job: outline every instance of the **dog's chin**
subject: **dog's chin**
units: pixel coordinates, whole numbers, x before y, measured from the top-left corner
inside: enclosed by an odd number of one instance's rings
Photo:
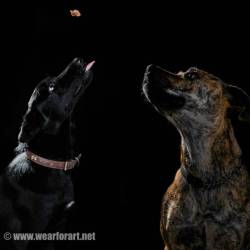
[[[84,79],[83,79],[81,84],[76,87],[73,92],[73,98],[76,98],[81,96],[89,86],[91,84],[93,77],[93,76],[92,72],[88,72],[88,74],[84,76]]]
[[[75,91],[74,95],[75,97],[79,95],[80,97],[83,93],[88,87],[91,83],[93,79],[93,77],[92,68],[95,63],[95,61],[93,61],[89,63],[84,66],[84,75],[83,77],[81,86],[78,87]]]
[[[158,86],[148,82],[143,84],[143,92],[147,99],[158,111],[162,113],[175,111],[183,107],[185,103],[185,99],[173,90],[169,89],[164,89]]]
[[[73,84],[68,84],[68,91],[71,91],[72,96],[75,97],[81,96],[86,89],[90,84],[92,82],[93,76],[92,70],[94,63],[95,65],[95,60],[88,63],[86,63],[80,58],[75,58],[70,64],[59,76],[61,78],[65,77],[70,77],[74,79],[73,81],[77,80],[80,84],[75,88],[73,89],[72,90],[70,86]]]

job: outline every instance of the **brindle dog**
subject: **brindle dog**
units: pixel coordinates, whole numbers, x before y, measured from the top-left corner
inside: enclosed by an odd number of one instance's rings
[[[241,150],[235,137],[229,114],[234,110],[239,113],[239,119],[250,122],[250,99],[244,91],[237,87],[223,83],[220,79],[211,74],[196,68],[191,68],[187,71],[176,74],[171,73],[157,66],[149,65],[146,70],[143,88],[143,92],[150,103],[177,128],[181,136],[181,168],[177,171],[174,181],[167,191],[163,199],[161,215],[161,231],[165,246],[165,250],[204,250],[250,250],[250,179],[246,168],[241,162]]]

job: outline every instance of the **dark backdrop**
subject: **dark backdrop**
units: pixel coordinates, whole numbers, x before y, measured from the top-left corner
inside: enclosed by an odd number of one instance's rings
[[[76,56],[80,56],[89,61],[95,59],[96,63],[94,68],[95,78],[79,105],[79,142],[84,157],[79,168],[72,175],[74,182],[78,207],[73,219],[75,231],[89,232],[96,231],[98,241],[71,245],[73,249],[95,249],[112,245],[119,249],[163,249],[159,231],[159,215],[161,198],[174,176],[179,164],[179,136],[174,128],[148,105],[141,94],[141,85],[145,68],[148,64],[155,63],[173,71],[184,70],[191,66],[197,66],[220,77],[226,82],[236,84],[250,93],[248,64],[249,52],[248,24],[249,17],[246,6],[229,4],[224,5],[199,3],[184,4],[177,1],[150,1],[136,5],[131,1],[67,1],[52,0],[54,1],[10,2],[4,10],[5,17],[2,23],[2,46],[1,115],[1,145],[3,168],[13,157],[13,150],[16,145],[18,132],[22,117],[26,109],[28,99],[35,85],[47,74],[57,74]],[[247,162],[249,125],[239,123],[235,120],[234,124]],[[81,18],[72,18],[69,14],[69,8],[78,8],[82,13]]]

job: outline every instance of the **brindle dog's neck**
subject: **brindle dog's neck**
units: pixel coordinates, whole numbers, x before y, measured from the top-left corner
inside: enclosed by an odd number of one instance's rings
[[[233,171],[233,169],[241,164],[240,157],[241,159],[241,150],[237,141],[235,137],[233,128],[230,120],[226,119],[224,123],[221,123],[220,127],[211,134],[200,134],[198,135],[189,130],[191,132],[182,133],[181,136],[182,141],[181,144],[181,159],[182,165],[186,167],[186,170],[196,177],[200,178],[202,180],[218,180],[222,176],[224,176]]]

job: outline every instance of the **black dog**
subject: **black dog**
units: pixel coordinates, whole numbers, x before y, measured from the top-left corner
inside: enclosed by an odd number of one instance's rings
[[[79,156],[76,157],[73,147],[73,139],[71,133],[72,124],[71,119],[71,115],[78,101],[85,90],[92,80],[92,75],[91,68],[94,62],[87,64],[80,58],[76,58],[71,62],[61,74],[56,77],[47,77],[38,84],[31,97],[28,104],[28,109],[24,117],[20,132],[18,138],[19,144],[16,150],[18,154],[9,165],[6,171],[0,178],[0,227],[1,239],[4,232],[48,232],[59,231],[64,220],[64,212],[71,208],[74,202],[74,198],[72,182],[65,170],[71,169],[79,163]],[[5,241],[0,244],[1,249],[29,249],[29,242],[25,241]],[[45,249],[54,249],[50,247]]]

